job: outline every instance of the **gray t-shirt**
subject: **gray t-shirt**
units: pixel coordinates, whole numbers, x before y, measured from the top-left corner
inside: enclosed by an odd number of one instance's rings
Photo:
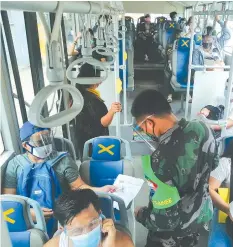
[[[78,167],[75,162],[71,157],[69,154],[63,158],[57,162],[57,163],[52,166],[57,177],[59,181],[62,191],[67,191],[65,190],[69,189],[69,184],[70,184],[76,180],[79,176],[79,171]],[[9,162],[6,169],[6,172],[3,185],[4,188],[17,188],[17,182],[20,175],[25,165],[29,163],[33,164],[29,159],[26,153],[22,155],[18,155],[11,160]]]
[[[210,176],[214,178],[220,182],[221,184],[224,183],[225,183],[228,188],[230,187],[230,183],[231,167],[231,159],[229,158],[221,158],[218,166],[215,170],[211,172]]]

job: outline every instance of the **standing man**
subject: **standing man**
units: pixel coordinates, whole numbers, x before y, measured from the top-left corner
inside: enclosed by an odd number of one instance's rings
[[[172,112],[170,105],[164,97],[160,93],[155,90],[147,90],[138,95],[133,103],[131,111],[136,120],[138,127],[154,139],[158,141],[158,146],[151,156],[149,164],[143,164],[144,172],[149,185],[151,189],[149,206],[136,209],[135,214],[136,220],[149,230],[146,247],[187,247],[196,246],[198,243],[200,232],[204,225],[211,220],[213,213],[213,207],[208,188],[208,180],[211,172],[218,162],[217,147],[211,131],[204,123],[196,120],[189,122],[184,119],[178,120]],[[158,197],[159,193],[164,198],[161,202]]]

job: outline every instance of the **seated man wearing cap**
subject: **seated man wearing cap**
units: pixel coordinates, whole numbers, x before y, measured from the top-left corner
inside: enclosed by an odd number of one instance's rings
[[[98,191],[107,192],[114,191],[116,187],[109,185],[99,188],[91,187],[84,183],[79,174],[79,169],[75,162],[68,153],[57,153],[53,147],[52,136],[50,129],[44,128],[40,128],[31,124],[30,122],[25,122],[20,131],[20,137],[23,147],[26,152],[15,157],[8,163],[6,170],[5,178],[3,184],[3,194],[16,194],[32,198],[40,203],[46,220],[47,221],[52,217],[53,213],[52,209],[45,206],[50,204],[46,202],[53,196],[51,205],[52,205],[57,196],[62,192],[69,190],[88,188]],[[50,193],[52,196],[48,195]]]

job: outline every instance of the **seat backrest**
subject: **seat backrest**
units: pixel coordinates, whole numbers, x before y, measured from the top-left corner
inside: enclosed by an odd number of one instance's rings
[[[57,151],[60,152],[68,152],[74,160],[75,162],[76,158],[76,153],[72,142],[69,140],[65,138],[54,137],[54,143]]]
[[[172,21],[166,21],[163,26],[163,31],[162,44],[165,49],[167,45],[167,44],[171,44],[173,43],[175,39],[176,29],[176,24],[177,26],[176,22]]]
[[[7,224],[10,235],[11,240],[14,247],[19,247],[23,246],[28,247],[41,247],[48,239],[46,232],[46,226],[44,216],[39,204],[35,201],[31,199],[22,196],[14,195],[1,195],[0,197],[4,218]],[[35,225],[32,221],[30,211],[30,207],[33,207],[35,214],[37,223]]]
[[[175,48],[173,49],[172,60],[172,70],[174,76],[175,74],[177,83],[181,84],[182,85],[187,84],[188,72],[189,57],[190,51],[190,39],[188,38],[181,38],[177,40],[177,48]]]
[[[118,175],[121,174],[132,176],[134,175],[134,171],[132,163],[131,148],[130,150],[129,142],[123,139],[109,136],[109,137],[103,136],[105,137],[98,137],[90,140],[85,143],[84,147],[83,158],[84,162],[80,165],[80,174],[84,181],[88,184],[94,186],[99,187],[110,184],[113,184]],[[124,144],[125,152],[126,153],[125,157],[122,157],[122,144]],[[90,156],[90,147],[92,144],[92,153]]]
[[[98,196],[100,200],[102,213],[103,213],[106,218],[110,218],[113,219],[114,223],[120,223],[120,224],[128,229],[129,229],[129,223],[127,213],[127,209],[126,209],[124,201],[119,197],[114,195],[115,194],[99,192],[95,192]],[[119,208],[120,218],[120,220],[118,221],[116,220],[114,210],[114,203],[117,203]]]
[[[197,49],[201,44],[202,46],[202,33],[197,33],[194,35],[195,49]]]
[[[233,142],[233,136],[224,136],[226,137],[222,137],[217,140],[219,143],[219,155],[221,156],[225,153],[230,153],[229,146],[230,142]]]
[[[83,160],[87,160],[94,159],[92,160],[113,161],[117,161],[122,159],[122,146],[124,145],[125,150],[125,154],[124,159],[132,160],[132,158],[130,146],[129,142],[121,138],[120,138],[113,136],[100,136],[102,137],[97,137],[89,140],[85,143],[84,147],[83,156]],[[92,153],[90,157],[90,149],[92,146]]]

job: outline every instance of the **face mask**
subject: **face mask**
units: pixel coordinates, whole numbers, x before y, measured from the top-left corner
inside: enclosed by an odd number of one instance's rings
[[[46,146],[36,147],[32,146],[29,142],[28,144],[31,148],[31,151],[29,151],[30,153],[38,158],[43,159],[47,158],[52,152],[53,148],[52,150],[52,144],[44,145]]]
[[[212,47],[212,43],[202,43],[203,48],[206,49],[211,49]]]
[[[178,22],[179,18],[177,17],[175,17],[174,20],[176,22]]]
[[[68,237],[72,240],[73,244],[74,247],[98,247],[100,245],[101,239],[101,226],[99,225],[90,232],[86,234],[76,236],[72,237]]]

